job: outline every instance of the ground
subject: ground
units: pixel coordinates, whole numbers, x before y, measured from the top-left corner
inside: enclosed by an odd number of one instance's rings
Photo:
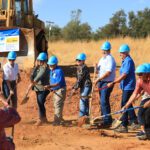
[[[32,90],[29,94],[30,98],[28,103],[24,105],[19,105],[29,84],[29,79],[30,71],[28,70],[21,71],[21,75],[22,81],[18,85],[17,90],[18,88],[18,111],[22,118],[21,122],[15,126],[15,130],[14,141],[16,145],[16,150],[94,150],[98,149],[105,150],[111,149],[112,150],[120,150],[118,149],[127,150],[131,149],[134,150],[148,150],[150,146],[149,141],[140,141],[134,137],[137,131],[131,131],[127,134],[121,134],[115,133],[111,130],[96,129],[92,129],[88,130],[83,128],[80,128],[73,124],[73,121],[78,118],[78,109],[79,97],[78,93],[69,99],[71,88],[75,80],[73,72],[67,73],[64,67],[66,73],[67,89],[67,97],[65,103],[64,114],[64,118],[66,121],[65,125],[56,127],[52,126],[53,116],[53,103],[51,99],[52,93],[47,97],[46,105],[47,111],[47,116],[49,123],[45,125],[38,127],[34,125],[38,117],[38,112],[35,94]],[[117,86],[115,86],[114,90],[111,96],[111,105],[112,111],[120,110],[120,104],[121,92]],[[93,95],[92,111],[94,117],[99,115],[99,101],[98,92],[95,87]],[[11,130],[10,128],[7,132],[8,136]],[[118,117],[117,115],[113,118]]]

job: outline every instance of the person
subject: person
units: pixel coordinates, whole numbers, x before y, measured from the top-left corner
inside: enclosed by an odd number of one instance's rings
[[[110,42],[106,41],[106,43],[105,41],[101,47],[103,57],[99,60],[99,62],[97,66],[98,77],[95,82],[95,83],[98,87],[99,88],[103,88],[105,89],[99,90],[100,99],[101,109],[101,115],[111,114],[110,101],[110,96],[113,89],[113,86],[109,88],[104,88],[105,87],[106,87],[108,83],[113,82],[115,78],[116,67],[116,63],[115,60],[111,54],[111,46]],[[111,116],[107,116],[103,118],[103,122],[102,126],[105,127],[109,127],[111,125],[112,121],[112,117]]]
[[[32,74],[31,72],[31,78],[30,76],[31,81],[31,85],[29,86],[33,86],[33,89],[36,93],[37,102],[39,111],[39,118],[36,123],[35,125],[39,126],[43,124],[43,123],[47,123],[46,111],[45,106],[46,98],[50,91],[49,90],[45,90],[44,87],[44,86],[49,84],[49,69],[47,65],[47,54],[43,52],[39,54],[37,58],[38,64],[33,70]]]
[[[0,95],[0,102],[1,100],[4,105],[4,108],[0,108],[0,150],[15,150],[15,145],[12,138],[14,137],[6,137],[5,129],[4,128],[12,127],[13,126],[17,123],[20,122],[21,118],[16,110],[16,109],[13,108],[9,106],[2,94],[1,92]]]
[[[126,44],[124,44],[120,46],[119,50],[121,59],[122,59],[122,63],[120,69],[120,76],[117,78],[112,82],[107,85],[109,87],[113,86],[117,83],[120,83],[120,87],[122,91],[122,96],[121,107],[122,107],[127,103],[135,88],[136,81],[135,74],[135,66],[134,62],[129,53],[130,51],[130,47]],[[132,123],[132,125],[135,129],[137,122],[137,118],[134,109],[133,110],[125,112],[120,120],[122,121],[122,124],[116,129],[115,130],[123,133],[128,132],[128,116]],[[134,106],[130,105],[130,109],[131,108]]]
[[[62,125],[64,122],[63,116],[63,112],[64,104],[66,96],[66,83],[63,70],[58,66],[58,60],[56,56],[51,56],[49,59],[47,64],[49,65],[50,71],[50,84],[45,86],[45,89],[48,89],[52,91],[53,93],[54,112],[54,120],[53,125],[55,126]]]
[[[149,67],[148,69],[147,65],[143,64],[139,66],[136,69],[136,73],[138,77],[137,83],[136,84],[136,88],[133,93],[129,100],[126,104],[126,105],[122,107],[122,110],[129,108],[129,107],[139,94],[141,94],[144,90],[144,93],[149,94],[146,96],[147,98],[143,100],[142,100],[140,105],[141,107],[140,109],[139,107],[138,116],[138,120],[141,127],[141,131],[137,133],[136,137],[137,136],[140,140],[141,139],[145,140],[147,137],[145,128],[146,122],[144,121],[150,121],[150,119],[150,118],[146,119],[147,115],[146,111],[150,112],[149,111],[150,107],[150,97],[148,97],[148,95],[150,95],[150,65],[149,63]],[[150,122],[148,124],[150,125]],[[150,128],[150,126],[148,127]]]
[[[19,72],[19,68],[17,63],[15,63],[15,61],[17,57],[16,52],[12,51],[10,52],[9,52],[7,57],[8,61],[3,67],[3,80],[2,85],[3,91],[5,98],[8,98],[10,94],[12,95],[11,98],[10,102],[11,106],[15,108],[16,110],[17,108],[17,100],[18,102],[17,93],[17,85],[21,80]]]
[[[92,88],[92,84],[90,76],[90,72],[89,69],[85,63],[86,59],[86,55],[87,54],[82,53],[78,54],[76,58],[77,66],[77,78],[76,82],[72,88],[73,89],[73,93],[79,89],[80,89],[80,96],[81,96],[79,104],[79,119],[84,116],[86,116],[84,117],[89,116],[89,99],[88,97],[90,93]]]

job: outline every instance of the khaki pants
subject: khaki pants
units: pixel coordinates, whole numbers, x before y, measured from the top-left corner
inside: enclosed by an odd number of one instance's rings
[[[54,109],[54,113],[55,113],[54,117],[54,121],[56,122],[60,122],[62,120],[63,112],[64,103],[66,96],[66,87],[65,87],[63,88],[62,88],[58,90],[54,91],[53,97]]]

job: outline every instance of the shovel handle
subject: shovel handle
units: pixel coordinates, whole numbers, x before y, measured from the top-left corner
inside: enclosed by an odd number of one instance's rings
[[[98,88],[99,92],[100,91],[104,89],[108,88],[108,86],[105,86],[101,88]]]

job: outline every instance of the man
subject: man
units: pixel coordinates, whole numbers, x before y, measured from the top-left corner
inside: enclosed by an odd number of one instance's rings
[[[15,63],[16,57],[17,57],[16,52],[12,51],[8,53],[8,58],[7,56],[8,61],[3,67],[3,84],[2,82],[3,87],[3,91],[5,98],[8,98],[9,95],[12,94],[11,98],[10,103],[16,110],[17,106],[17,83],[20,82],[20,76],[19,71],[18,64]]]
[[[11,127],[13,126],[21,120],[20,116],[19,115],[15,109],[10,107],[9,106],[5,99],[4,98],[2,94],[0,94],[0,101],[2,101],[5,107],[5,108],[2,109],[1,107],[0,112],[0,150],[15,150],[15,143],[14,145],[12,137],[8,137],[10,138],[6,137],[6,136],[4,128]]]
[[[130,50],[129,46],[126,44],[124,44],[120,46],[119,50],[121,59],[122,59],[122,64],[120,70],[120,76],[114,80],[114,82],[108,84],[107,86],[110,87],[117,83],[120,83],[120,87],[122,91],[122,96],[121,107],[122,107],[127,103],[135,88],[136,81],[135,76],[135,66],[133,61],[129,54]],[[128,132],[128,116],[132,123],[136,123],[137,122],[137,118],[135,113],[134,110],[132,110],[130,111],[128,113],[128,111],[124,113],[121,119],[122,123],[116,131],[121,132]],[[130,108],[134,106],[130,105]]]
[[[98,88],[102,88],[106,87],[108,83],[113,82],[115,78],[116,64],[116,63],[112,55],[111,54],[111,44],[109,42],[105,42],[102,46],[101,48],[103,57],[100,60],[97,67],[98,74],[98,78],[95,82],[97,86],[98,84]],[[105,115],[111,113],[110,103],[109,101],[110,95],[113,89],[113,85],[112,87],[99,90],[100,100],[101,107],[101,111],[102,115]],[[106,116],[108,117],[104,117],[104,122],[103,126],[105,127],[110,126],[112,122],[112,117],[110,116]]]
[[[126,104],[122,109],[123,110],[128,108],[137,97],[137,96],[143,92],[145,92],[150,95],[150,65],[149,63],[149,67],[148,69],[147,65],[143,64],[143,65],[138,66],[136,70],[136,73],[139,78],[138,79],[136,84],[136,88],[133,93],[129,100]],[[137,137],[140,139],[144,139],[144,141],[147,137],[145,128],[146,124],[149,124],[149,129],[150,127],[150,122],[147,121],[150,121],[150,118],[147,117],[150,117],[150,115],[148,113],[150,109],[150,99],[149,97],[141,101],[140,107],[141,106],[143,106],[143,108],[141,107],[139,110],[138,115],[138,119],[139,123],[141,126],[141,130],[138,134],[137,132]]]
[[[51,56],[48,61],[48,63],[50,70],[50,85],[45,86],[45,89],[51,89],[49,90],[53,91],[53,99],[55,112],[53,125],[55,126],[60,125],[63,123],[63,111],[64,103],[66,96],[66,84],[64,74],[62,70],[58,65],[58,60],[56,56]]]

